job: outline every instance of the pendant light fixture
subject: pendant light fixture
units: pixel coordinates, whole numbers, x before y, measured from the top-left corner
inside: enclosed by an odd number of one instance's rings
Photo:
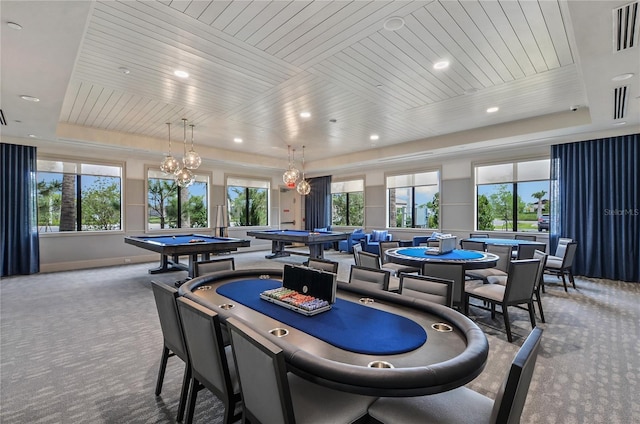
[[[296,168],[292,166],[291,155],[291,147],[292,146],[288,145],[288,168],[283,175],[283,180],[285,184],[286,184],[288,188],[292,188],[296,187],[296,183],[300,175],[300,173]],[[294,154],[295,156],[295,149],[293,149]]]
[[[174,175],[176,183],[181,187],[188,187],[193,183],[195,179],[193,173],[185,166],[177,170]],[[187,154],[186,141],[186,125],[187,119],[183,118],[184,137],[183,140],[184,154],[185,158]],[[184,159],[183,164],[184,166]]]
[[[303,144],[302,149],[302,179],[297,185],[297,192],[302,195],[307,195],[311,192],[311,188],[310,184],[306,181],[305,176],[305,158],[304,151],[305,147]]]
[[[160,167],[163,172],[167,174],[173,174],[177,171],[180,166],[178,160],[173,157],[171,153],[171,123],[167,122],[168,129],[168,133],[169,147],[168,154],[162,162]]]
[[[191,124],[191,147],[189,151],[185,155],[183,159],[183,163],[185,167],[191,170],[195,170],[200,166],[201,162],[201,158],[198,153],[194,151],[194,145],[193,136],[194,126],[195,125]]]

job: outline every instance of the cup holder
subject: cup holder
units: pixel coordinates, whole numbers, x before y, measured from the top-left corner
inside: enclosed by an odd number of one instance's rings
[[[195,290],[210,290],[213,288],[210,286],[200,286]]]
[[[382,361],[378,360],[379,361],[374,361],[370,362],[367,366],[371,368],[385,368],[390,369],[395,367],[390,363],[386,361]]]
[[[451,332],[453,331],[453,327],[451,325],[444,323],[435,323],[431,325],[431,328],[439,332]]]
[[[359,302],[363,304],[371,304],[375,302],[375,300],[371,298],[364,297],[359,299]]]
[[[288,335],[289,333],[289,331],[285,328],[274,328],[269,331],[269,333],[277,337],[284,337]]]
[[[228,310],[234,308],[235,306],[234,304],[230,304],[227,303],[219,305],[219,308],[226,310]]]

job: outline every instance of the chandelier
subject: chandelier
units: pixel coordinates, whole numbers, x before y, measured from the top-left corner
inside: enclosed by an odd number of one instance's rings
[[[288,168],[283,175],[283,180],[285,184],[286,184],[288,188],[292,188],[296,187],[296,183],[300,175],[299,170],[292,166],[291,155],[291,147],[292,146],[288,145]],[[293,152],[295,156],[295,148]]]
[[[183,118],[184,135],[183,142],[184,150],[183,163],[183,167],[175,171],[174,177],[177,185],[181,187],[189,187],[194,182],[195,178],[193,174],[186,164],[187,151],[186,142],[186,125],[187,119]]]
[[[193,136],[194,126],[195,125],[191,124],[191,147],[189,151],[185,153],[185,155],[183,158],[183,163],[185,167],[191,170],[195,170],[199,167],[201,163],[201,159],[198,153],[194,151],[194,145]]]
[[[160,167],[163,172],[167,174],[173,174],[177,171],[180,166],[178,160],[173,157],[171,153],[171,123],[167,122],[168,129],[168,133],[169,147],[168,154],[162,162]]]
[[[306,181],[305,176],[305,160],[304,151],[305,147],[303,144],[302,149],[302,179],[297,185],[297,192],[302,195],[307,195],[311,192],[311,187],[308,181]]]

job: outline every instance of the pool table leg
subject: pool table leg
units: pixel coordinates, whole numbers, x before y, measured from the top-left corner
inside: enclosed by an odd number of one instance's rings
[[[270,255],[266,255],[265,258],[270,259],[290,256],[290,253],[285,251],[284,249],[285,245],[285,242],[280,241],[272,240],[272,254]]]
[[[315,259],[322,259],[324,258],[323,251],[324,253],[324,248],[323,244],[310,244],[309,247],[309,253],[310,251],[309,257]]]
[[[168,255],[161,254],[161,259],[159,267],[150,269],[148,270],[149,274],[154,274],[184,270],[188,270],[188,267],[184,265],[179,263],[179,255],[172,255],[172,260],[169,260]]]

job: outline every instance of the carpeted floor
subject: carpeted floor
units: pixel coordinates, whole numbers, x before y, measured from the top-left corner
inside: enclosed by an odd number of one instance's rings
[[[151,279],[171,283],[186,276],[185,272],[149,275],[146,270],[157,265],[150,263],[96,269],[4,278],[0,284],[0,423],[174,423],[184,365],[177,359],[170,359],[161,397],[153,396],[161,351],[162,338],[150,284]],[[577,278],[578,289],[565,293],[554,277],[547,277],[548,285],[543,301],[547,324],[539,324],[544,330],[542,348],[522,418],[522,423],[640,423],[640,404],[637,400],[640,382],[640,284]],[[494,398],[518,348],[530,330],[527,312],[511,308],[515,343],[507,343],[501,316],[494,320],[484,311],[471,307],[471,317],[486,331],[490,346],[490,355],[485,371],[467,387]],[[279,268],[284,263],[301,263],[305,258],[300,256],[273,260],[264,259],[265,252],[235,254],[237,268]],[[197,405],[195,423],[221,423],[220,403],[211,393],[201,391]],[[340,261],[339,279],[347,281],[352,255],[330,251],[325,254],[330,259]]]

